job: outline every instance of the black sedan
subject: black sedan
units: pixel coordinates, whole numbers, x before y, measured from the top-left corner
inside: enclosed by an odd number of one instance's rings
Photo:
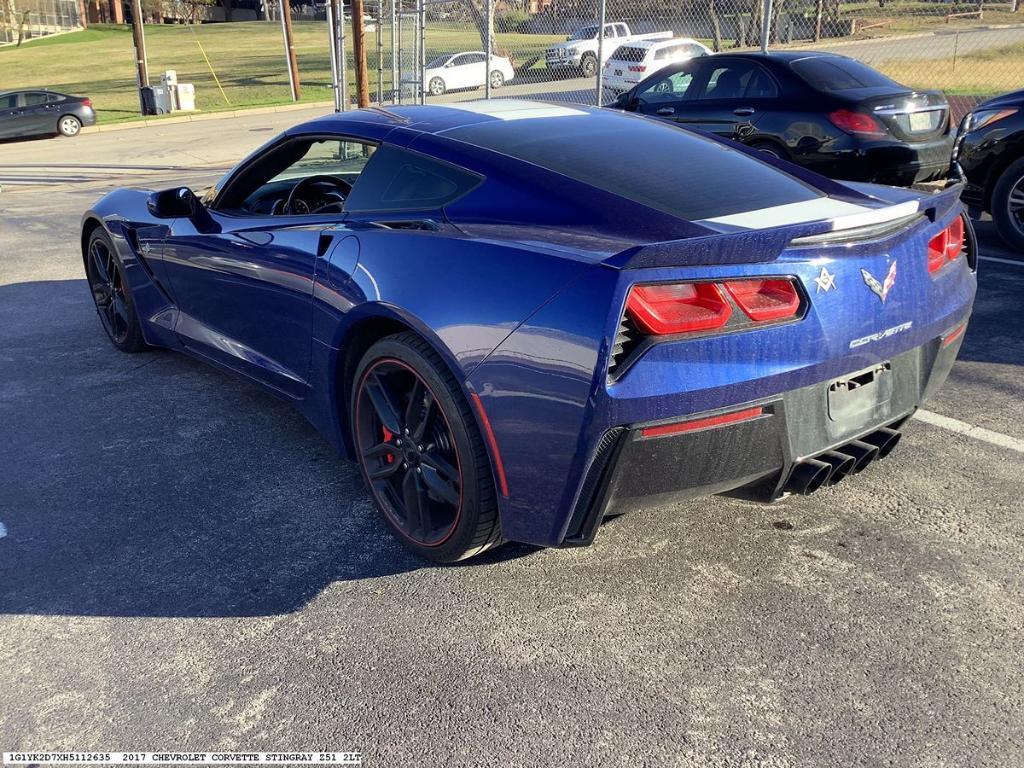
[[[616,100],[612,107],[642,113],[730,138],[833,178],[903,185],[943,178],[949,173],[952,144],[948,102],[940,92],[915,92],[856,60],[828,53],[793,52],[718,54],[672,65],[644,80]]]
[[[82,127],[95,124],[96,116],[89,98],[69,95],[45,90],[21,90],[0,93],[0,139],[53,134],[76,137]]]
[[[966,182],[962,198],[976,218],[983,211],[989,212],[1001,236],[1012,247],[1024,251],[1024,89],[991,99],[980,104],[964,117],[959,130],[954,151],[954,158]]]

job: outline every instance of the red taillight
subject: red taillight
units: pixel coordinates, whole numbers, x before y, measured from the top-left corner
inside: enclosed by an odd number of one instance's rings
[[[90,98],[86,98],[81,101],[83,106],[91,108],[93,105]]]
[[[800,296],[793,281],[785,279],[759,279],[757,280],[731,281],[725,283],[725,287],[737,304],[750,319],[756,322],[772,321],[795,316],[800,308]]]
[[[654,335],[665,335],[696,332],[720,328],[727,323],[732,312],[732,308],[719,287],[713,283],[681,283],[669,284],[633,286],[627,301],[627,311],[643,330]]]
[[[956,260],[962,252],[964,240],[964,223],[962,217],[957,216],[949,226],[931,238],[928,244],[927,251],[928,271],[933,273],[939,270],[947,263]]]
[[[630,65],[628,68],[629,71],[634,72],[642,73],[646,71],[646,65]]]
[[[841,109],[830,113],[828,117],[833,124],[845,132],[855,135],[870,137],[883,137],[887,134],[881,123],[875,118],[869,114]]]
[[[641,431],[642,437],[646,438],[690,432],[754,419],[763,415],[763,408],[755,407],[725,414],[688,421],[676,423],[643,428]]]

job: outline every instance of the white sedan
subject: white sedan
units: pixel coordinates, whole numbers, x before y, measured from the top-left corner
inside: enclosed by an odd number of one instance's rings
[[[713,54],[711,50],[699,42],[690,38],[675,38],[666,40],[646,40],[629,43],[618,47],[604,65],[603,78],[603,86],[615,93],[625,92],[650,75],[671,64],[697,57]]]
[[[482,87],[486,82],[486,53],[479,51],[440,55],[427,63],[425,67],[422,86],[427,93],[437,96],[451,90]],[[507,81],[513,78],[515,74],[511,61],[507,58],[491,54],[490,84],[492,88],[499,88]],[[402,77],[403,89],[412,90],[417,80],[413,73]]]

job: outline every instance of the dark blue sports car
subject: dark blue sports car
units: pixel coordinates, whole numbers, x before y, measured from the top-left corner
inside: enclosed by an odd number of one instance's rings
[[[639,116],[577,106],[505,100],[448,106],[361,110],[317,119],[287,131],[242,162],[200,201],[189,189],[112,191],[85,214],[81,237],[84,265],[103,327],[121,351],[173,348],[248,377],[293,403],[344,456],[359,461],[375,503],[403,543],[436,562],[458,560],[508,540],[555,546],[589,545],[603,517],[643,504],[724,492],[768,500],[833,484],[892,451],[905,420],[944,382],[960,346],[976,290],[976,247],[955,187],[930,195],[894,188],[831,181],[741,146]]]

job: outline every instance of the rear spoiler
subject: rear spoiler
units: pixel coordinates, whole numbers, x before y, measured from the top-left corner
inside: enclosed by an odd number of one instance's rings
[[[904,230],[923,217],[933,222],[944,219],[958,204],[963,185],[958,183],[936,193],[873,208],[849,206],[850,212],[831,218],[758,228],[741,228],[736,224],[727,225],[730,231],[684,239],[633,246],[610,257],[602,263],[616,269],[634,269],[679,266],[696,266],[770,262],[776,260],[788,247],[804,247],[879,240]],[[710,229],[716,225],[712,219],[700,223]],[[743,217],[727,217],[736,223]],[[760,217],[763,222],[773,217]]]

